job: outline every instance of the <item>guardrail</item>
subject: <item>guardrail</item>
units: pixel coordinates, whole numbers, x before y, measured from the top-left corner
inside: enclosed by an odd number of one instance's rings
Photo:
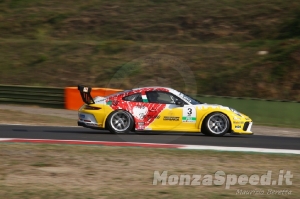
[[[64,108],[64,88],[50,87],[46,87],[26,86],[4,85],[0,85],[0,103],[11,104],[23,104],[36,105],[48,107],[59,108]]]

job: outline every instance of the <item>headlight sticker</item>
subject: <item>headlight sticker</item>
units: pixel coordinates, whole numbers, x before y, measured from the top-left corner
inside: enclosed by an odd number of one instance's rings
[[[234,109],[231,108],[229,109],[237,115],[241,117],[242,117],[242,114],[237,111]]]

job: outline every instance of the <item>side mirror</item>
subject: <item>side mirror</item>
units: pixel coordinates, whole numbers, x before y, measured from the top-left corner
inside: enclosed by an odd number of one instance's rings
[[[175,104],[180,106],[183,107],[184,105],[184,104],[181,100],[177,100],[175,103]]]

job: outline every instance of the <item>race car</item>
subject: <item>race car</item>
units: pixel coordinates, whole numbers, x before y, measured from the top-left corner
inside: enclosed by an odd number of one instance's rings
[[[183,93],[171,88],[163,87],[145,87],[122,91],[105,97],[99,96],[92,98],[91,93],[92,88],[80,85],[79,84],[78,89],[85,104],[79,109],[78,116],[78,126],[96,129],[106,129],[113,133],[127,133],[136,131],[187,132],[195,132],[202,133],[209,136],[222,136],[227,133],[244,134],[252,134],[251,129],[253,122],[249,117],[231,108],[225,106],[205,103],[199,101]]]

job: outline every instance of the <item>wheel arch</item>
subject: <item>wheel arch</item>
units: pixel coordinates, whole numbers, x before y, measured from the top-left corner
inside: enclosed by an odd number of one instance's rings
[[[136,123],[135,118],[129,111],[122,109],[119,109],[111,111],[109,114],[108,113],[104,119],[103,125],[104,123],[104,129],[108,129],[107,126],[108,126],[107,123],[108,121],[107,120],[111,114],[112,114],[117,111],[124,111],[128,113],[132,116],[133,122],[133,129],[130,130],[135,130],[135,125]]]
[[[202,118],[199,124],[199,130],[202,131],[203,123],[208,116],[213,113],[220,113],[224,114],[227,118],[229,122],[229,127],[227,133],[232,131],[232,122],[230,118],[225,112],[219,111],[209,111],[211,112],[207,112]]]

